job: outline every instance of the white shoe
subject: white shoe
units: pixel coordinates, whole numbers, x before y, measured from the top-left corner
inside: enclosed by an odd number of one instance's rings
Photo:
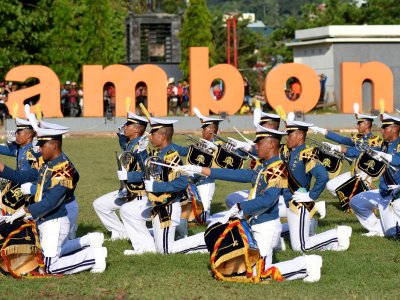
[[[276,246],[275,245],[274,250],[281,251],[286,251],[286,245],[284,240],[285,239],[281,237],[278,242]]]
[[[92,233],[88,233],[90,243],[90,247],[97,248],[98,248],[102,247],[104,240],[104,234],[99,232],[90,232]]]
[[[95,264],[90,271],[92,273],[101,273],[105,271],[106,267],[107,248],[103,247],[99,247],[101,248],[92,248],[92,249],[94,253],[95,260]]]
[[[305,257],[306,261],[306,265],[307,275],[302,281],[310,283],[314,282],[318,282],[320,280],[322,263],[322,257],[318,255],[306,255]]]
[[[105,241],[114,241],[125,240],[129,240],[129,237],[127,236],[121,236],[117,235],[113,236],[112,234],[111,238],[110,238]]]
[[[370,232],[362,234],[362,236],[369,237],[384,237],[384,234],[380,232],[374,232],[370,231]]]
[[[344,251],[348,249],[350,244],[350,239],[352,232],[352,228],[349,226],[337,226],[338,246],[337,251]]]
[[[319,202],[315,202],[315,206],[316,210],[319,214],[320,215],[320,219],[324,219],[326,215],[326,202],[324,201],[317,201]]]
[[[125,256],[140,255],[148,253],[156,253],[156,250],[154,248],[150,248],[150,249],[141,250],[137,250],[131,249],[124,250],[124,254]]]
[[[318,226],[318,220],[314,218],[312,218],[310,219],[309,230],[309,236],[313,236],[316,235],[317,228]]]

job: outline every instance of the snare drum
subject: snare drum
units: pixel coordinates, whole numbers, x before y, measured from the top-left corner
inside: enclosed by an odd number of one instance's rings
[[[189,183],[187,191],[187,201],[182,202],[181,207],[181,218],[184,219],[188,220],[188,222],[192,222],[197,221],[198,223],[202,223],[206,221],[204,220],[203,219],[203,215],[204,209],[199,194],[195,185],[191,183]]]
[[[353,196],[354,196],[362,192],[369,190],[369,188],[365,182],[358,176],[354,176],[335,189],[336,194],[339,199],[341,207],[344,212],[350,213],[351,209],[349,204]]]
[[[11,275],[16,278],[19,278],[32,272],[43,266],[42,254],[37,233],[35,222],[31,221],[25,221],[22,219],[17,219],[12,224],[4,223],[0,224],[0,247],[1,251],[0,264],[1,272]]]
[[[211,225],[205,232],[205,240],[208,250],[211,254],[211,266],[215,277],[220,280],[248,281],[249,277],[253,277],[252,269],[260,259],[260,254],[257,245],[250,228],[245,220],[231,219],[227,223],[223,224],[218,222]],[[226,277],[234,277],[235,279],[229,279]]]

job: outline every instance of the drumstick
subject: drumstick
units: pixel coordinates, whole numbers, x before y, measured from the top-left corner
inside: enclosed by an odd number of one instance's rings
[[[144,105],[142,104],[144,103],[140,103],[139,106],[145,116],[148,120],[151,126],[151,117],[148,111]]]
[[[170,168],[176,171],[184,172],[184,170],[182,170],[182,169],[179,165],[173,166],[175,165],[170,165],[158,162],[152,161],[150,161],[150,164],[152,164],[165,167]]]
[[[12,113],[12,118],[15,119],[17,117],[19,105],[18,103],[14,103]]]
[[[281,105],[278,105],[275,109],[275,110],[280,117],[285,123],[286,121],[286,113],[284,109]]]
[[[253,142],[245,137],[234,125],[233,128],[246,142],[250,144],[253,144]]]
[[[127,96],[125,100],[125,104],[126,112],[128,113],[130,109],[131,102],[131,98],[129,96],[128,97]]]

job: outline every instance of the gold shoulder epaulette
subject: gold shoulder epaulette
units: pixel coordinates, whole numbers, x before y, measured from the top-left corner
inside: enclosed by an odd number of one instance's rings
[[[178,151],[174,150],[168,150],[163,159],[165,164],[171,165],[172,166],[176,166],[181,165],[181,159],[179,154]],[[168,181],[171,181],[177,178],[180,174],[174,169],[170,168],[168,171]]]
[[[58,184],[65,187],[72,189],[73,187],[73,181],[74,169],[71,165],[69,161],[63,161],[65,162],[61,162],[53,167],[52,172],[51,183],[51,187],[53,187]]]
[[[285,165],[282,160],[278,160],[278,161],[272,163],[268,165],[264,173],[264,180],[267,184],[267,188],[275,187],[276,188],[287,188],[288,186],[288,173]]]
[[[314,147],[307,147],[307,148],[301,151],[299,155],[300,160],[303,160],[305,167],[305,172],[307,173],[315,167],[319,162],[318,158],[315,154],[314,149]]]
[[[372,147],[380,147],[383,141],[383,139],[381,137],[372,135],[368,140],[368,145]]]

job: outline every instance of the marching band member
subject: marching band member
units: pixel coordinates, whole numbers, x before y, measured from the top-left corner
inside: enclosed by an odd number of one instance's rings
[[[210,214],[211,204],[215,189],[215,181],[208,177],[198,176],[193,178],[195,184],[201,200],[204,210],[202,220],[206,220]],[[202,139],[209,142],[207,144],[209,148],[214,150],[218,147],[214,143],[216,142],[215,137],[218,133],[219,128],[219,124],[224,119],[207,117],[200,114],[196,108],[194,108],[194,111],[201,122],[202,134]],[[189,147],[183,147],[179,146],[178,151],[181,156],[187,156]]]
[[[244,216],[248,219],[261,255],[265,261],[265,270],[272,266],[276,267],[284,278],[289,280],[303,278],[305,282],[317,282],[320,278],[320,269],[322,265],[322,257],[315,255],[301,256],[289,261],[276,263],[272,263],[273,248],[278,242],[280,238],[281,226],[278,210],[278,199],[284,188],[287,187],[288,181],[286,166],[279,157],[280,142],[281,138],[285,133],[279,131],[258,126],[255,140],[258,157],[264,160],[254,170],[250,169],[244,170],[240,169],[236,170],[232,169],[204,168],[187,164],[181,168],[188,173],[200,173],[212,178],[237,182],[251,182],[253,187],[248,200],[235,204],[229,211],[229,216],[242,218]]]
[[[254,113],[254,122],[257,127],[257,123],[258,124],[263,127],[272,129],[277,130],[279,129],[280,121],[280,116],[276,114],[271,114],[262,112],[260,108],[255,108]],[[241,190],[243,191],[238,191],[228,194],[225,201],[228,208],[233,207],[236,203],[244,201],[248,198],[250,190]],[[255,155],[257,155],[255,146],[249,143],[243,142],[232,138],[228,138],[232,141],[237,145],[237,149],[244,149],[250,152]],[[286,207],[284,205],[283,210],[286,210]]]
[[[357,127],[358,133],[353,135],[350,137],[342,136],[331,131],[329,131],[323,128],[313,126],[309,128],[315,133],[319,133],[325,136],[325,138],[346,146],[350,146],[354,147],[358,143],[364,143],[371,147],[379,146],[382,142],[381,138],[372,134],[372,128],[373,120],[378,117],[376,116],[361,114],[356,111],[355,113],[355,117],[357,121]],[[327,190],[335,196],[336,196],[335,190],[341,185],[348,180],[354,176],[353,172],[349,171],[329,180],[326,185]],[[362,176],[363,180],[367,180],[370,184],[372,178],[368,178],[368,175],[363,172],[357,172]],[[354,156],[350,156],[351,153],[348,153],[348,157],[357,159],[358,155]],[[325,142],[323,143],[332,149],[332,144],[331,144]]]
[[[127,170],[123,167],[121,171],[117,171],[117,176],[119,180],[127,182],[127,199],[119,197],[119,191],[113,191],[98,198],[93,202],[93,206],[100,220],[111,234],[111,240],[125,239],[129,238],[132,244],[133,248],[137,251],[141,249],[154,248],[154,242],[146,225],[146,218],[141,214],[149,205],[146,194],[144,189],[143,178],[141,171],[143,165],[141,160],[138,155],[138,151],[142,151],[146,152],[148,140],[144,135],[148,122],[146,118],[128,112],[127,121],[122,127],[123,133],[118,133],[119,141],[122,150],[130,152],[135,158],[132,164],[137,164],[136,172]],[[116,213],[119,208],[121,221]],[[127,255],[133,250],[126,250],[124,253]]]
[[[324,232],[313,236],[309,236],[309,231],[310,221],[315,211],[315,206],[314,202],[323,191],[328,180],[328,175],[325,167],[321,165],[316,157],[314,157],[312,152],[313,148],[308,148],[305,143],[306,136],[308,129],[312,124],[287,119],[286,123],[287,137],[287,146],[290,150],[284,158],[288,172],[288,189],[285,189],[284,196],[286,204],[288,208],[287,213],[290,234],[290,238],[292,249],[296,251],[329,250],[343,251],[348,249],[350,243],[351,227],[347,226],[339,226],[335,229]],[[312,177],[316,178],[312,188],[310,187]]]
[[[158,178],[153,178],[149,173],[149,177],[144,181],[149,200],[152,202],[151,216],[152,216],[155,245],[155,249],[150,248],[142,251],[137,255],[146,252],[156,252],[165,254],[174,253],[182,253],[205,252],[207,248],[204,241],[204,233],[199,234],[175,241],[175,234],[177,226],[180,224],[181,208],[180,202],[186,195],[186,190],[188,186],[188,177],[180,174],[178,166],[182,165],[181,159],[178,152],[178,146],[171,141],[174,133],[173,125],[177,120],[168,120],[156,118],[150,118],[151,130],[150,141],[155,148],[158,149],[157,160],[171,167],[167,167],[158,165]],[[142,151],[142,158],[147,154]],[[151,157],[146,162],[151,164]]]
[[[106,263],[107,249],[101,246],[102,241],[97,240],[97,243],[77,250],[70,254],[62,257],[62,245],[66,243],[70,227],[69,221],[65,205],[65,200],[69,198],[74,190],[79,179],[79,176],[71,163],[62,152],[62,135],[69,131],[67,130],[61,130],[37,128],[38,144],[42,155],[40,161],[40,167],[39,171],[33,169],[23,172],[19,171],[15,171],[0,163],[0,172],[1,176],[17,182],[27,182],[32,181],[32,177],[36,174],[37,178],[36,182],[38,187],[35,196],[35,203],[19,210],[11,216],[6,217],[6,222],[11,223],[16,219],[24,217],[29,213],[37,222],[40,235],[40,242],[44,256],[45,268],[46,273],[53,274],[70,274],[89,269],[94,273],[99,273],[104,271],[106,267]]]
[[[380,179],[379,185],[379,189],[363,192],[353,197],[350,203],[351,208],[362,226],[368,230],[363,236],[396,236],[398,229],[396,222],[396,218],[391,209],[390,203],[392,199],[390,185],[398,185],[400,182],[400,172],[392,170],[389,165],[400,167],[400,150],[399,141],[400,119],[384,113],[381,116],[382,126],[381,124],[383,142],[378,152],[376,152],[378,160],[382,157],[389,164]],[[379,210],[381,219],[377,218],[374,213],[375,208]],[[356,149],[342,149],[342,151],[356,151]]]
[[[22,171],[27,170],[31,168],[32,163],[36,162],[38,154],[33,151],[33,147],[32,142],[35,136],[35,132],[29,120],[19,119],[21,118],[16,118],[15,121],[16,125],[15,138],[14,142],[7,141],[7,145],[0,145],[0,154],[16,157],[17,161],[17,169]]]
[[[69,240],[74,240],[76,237],[76,232],[78,228],[78,224],[77,223],[79,211],[78,204],[74,192],[72,192],[69,197],[66,201],[66,207],[70,224],[70,230],[68,236]],[[43,121],[38,121],[33,113],[27,113],[27,116],[31,125],[34,126],[35,131],[38,123],[40,128],[46,129],[63,130],[69,130],[69,128],[61,125],[47,122]],[[22,194],[27,195],[35,195],[37,187],[36,183],[28,182],[21,185],[21,190]],[[32,148],[33,152],[36,157],[40,157],[40,153],[35,149],[38,146],[36,145]],[[29,106],[25,108],[29,110]],[[65,152],[61,155],[65,156]],[[65,157],[68,161],[68,157]]]

